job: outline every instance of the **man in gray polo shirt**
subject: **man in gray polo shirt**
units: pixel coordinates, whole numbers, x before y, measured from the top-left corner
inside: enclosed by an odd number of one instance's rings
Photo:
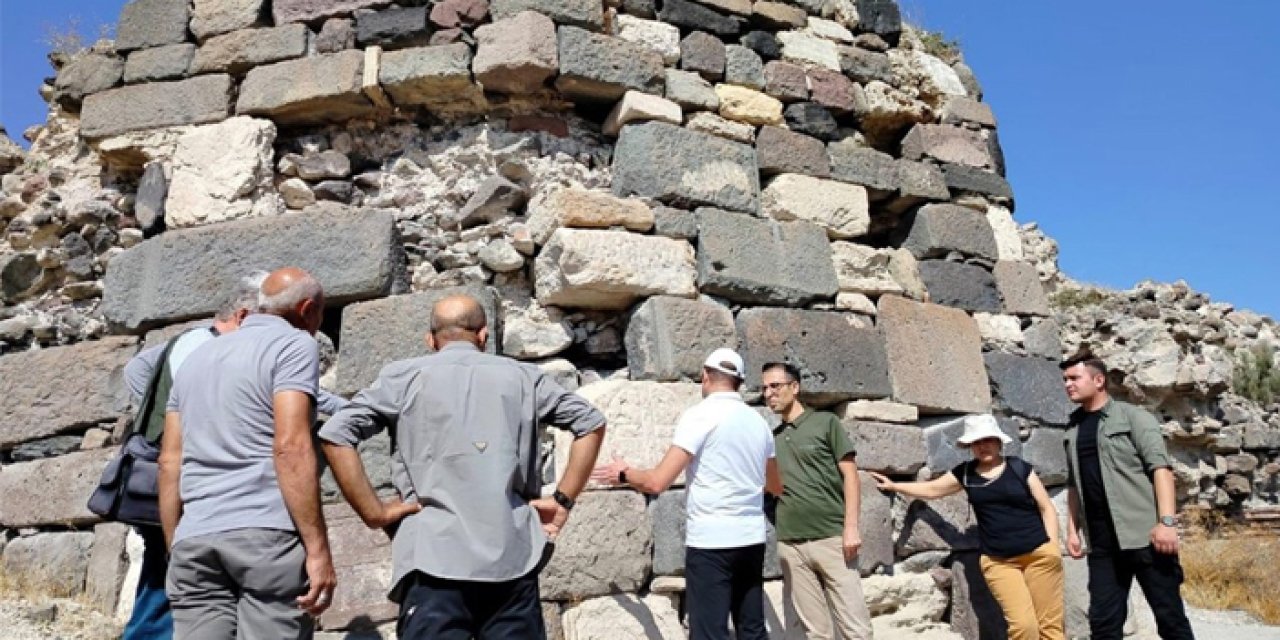
[[[444,298],[433,307],[427,343],[437,353],[386,365],[373,385],[357,394],[350,405],[331,418],[319,432],[332,470],[348,502],[370,527],[384,527],[396,520],[395,503],[384,503],[375,495],[354,445],[388,427],[406,467],[394,480],[403,499],[422,506],[421,511],[403,518],[392,542],[393,564],[391,598],[401,604],[398,638],[442,640],[541,640],[546,636],[538,595],[537,571],[545,554],[547,537],[557,535],[593,467],[604,432],[604,416],[579,396],[565,391],[537,366],[482,352],[488,338],[486,314],[475,299],[462,295]],[[540,422],[574,432],[567,470],[552,498],[539,498],[542,488],[539,459]]]
[[[191,353],[175,377],[170,395],[161,452],[160,499],[162,523],[171,554],[166,588],[171,602],[176,637],[191,640],[222,638],[311,638],[313,618],[327,608],[335,579],[320,503],[316,458],[311,435],[318,384],[318,346],[313,336],[321,324],[324,299],[319,283],[302,269],[287,268],[271,273],[262,284],[260,313],[245,318],[237,332],[210,342]]]

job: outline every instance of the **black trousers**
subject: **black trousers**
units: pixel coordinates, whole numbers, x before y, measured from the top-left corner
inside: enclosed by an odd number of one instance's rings
[[[525,576],[511,581],[497,583],[447,580],[416,572],[404,578],[407,583],[397,627],[397,637],[403,640],[539,640],[545,640],[546,634],[539,597],[538,575],[536,570]]]
[[[762,573],[765,550],[764,543],[740,548],[708,549],[686,548],[686,610],[691,640],[729,640],[728,622],[731,617],[738,640],[766,640]]]
[[[1127,613],[1128,595],[1134,578],[1136,578],[1154,614],[1160,637],[1164,640],[1193,640],[1194,636],[1180,595],[1183,573],[1177,556],[1157,553],[1152,546],[1134,550],[1096,550],[1088,556],[1091,636],[1093,640],[1122,640]]]

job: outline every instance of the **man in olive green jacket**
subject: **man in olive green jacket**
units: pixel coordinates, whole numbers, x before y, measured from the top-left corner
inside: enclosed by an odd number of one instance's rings
[[[1111,398],[1106,389],[1106,369],[1103,362],[1089,355],[1070,359],[1061,365],[1068,398],[1081,407],[1072,413],[1064,442],[1069,468],[1067,547],[1072,558],[1084,556],[1080,531],[1082,527],[1089,545],[1090,636],[1095,640],[1121,640],[1127,612],[1128,592],[1136,577],[1154,613],[1160,637],[1166,640],[1189,640],[1194,638],[1179,591],[1184,576],[1178,560],[1175,484],[1161,429],[1155,417],[1145,410]]]

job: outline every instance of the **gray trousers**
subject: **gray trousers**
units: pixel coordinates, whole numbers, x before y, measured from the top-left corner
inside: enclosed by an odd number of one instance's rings
[[[306,592],[305,551],[296,532],[250,528],[186,538],[176,543],[171,550],[166,589],[172,608],[175,637],[184,640],[310,640],[314,632],[314,619],[296,605],[295,598]]]

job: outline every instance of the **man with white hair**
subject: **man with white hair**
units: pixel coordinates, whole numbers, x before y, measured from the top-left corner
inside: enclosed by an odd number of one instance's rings
[[[773,435],[764,419],[744,401],[739,392],[746,370],[741,357],[728,347],[713,351],[704,363],[701,381],[703,400],[680,415],[670,448],[654,469],[635,469],[617,455],[611,463],[597,466],[590,477],[598,482],[632,487],[650,495],[664,492],[687,468],[685,566],[688,625],[691,640],[723,640],[729,638],[728,622],[731,618],[738,640],[764,640],[767,636],[763,606],[763,567],[767,529],[763,503],[766,474],[776,475]]]
[[[314,620],[327,606],[336,580],[320,503],[316,452],[311,438],[319,376],[318,346],[313,337],[323,318],[324,296],[320,284],[306,271],[290,266],[271,273],[262,283],[259,313],[247,316],[236,333],[208,343],[192,353],[176,376],[169,396],[160,460],[160,512],[171,559],[166,583],[177,637],[188,639],[219,638],[311,638]]]
[[[125,381],[135,403],[140,402],[157,372],[161,376],[156,385],[153,407],[147,419],[146,437],[150,442],[158,442],[163,431],[167,402],[174,375],[196,349],[216,337],[229,334],[237,330],[246,317],[258,311],[262,284],[269,274],[265,271],[254,271],[238,280],[216,311],[212,323],[198,325],[162,343],[142,351],[129,360],[124,370]],[[168,551],[161,527],[138,526],[137,530],[143,541],[143,560],[132,613],[123,633],[123,640],[167,640],[173,636],[173,625],[168,598],[165,594],[165,580],[168,564]],[[348,403],[344,398],[319,389],[317,399],[317,410],[331,416]],[[170,342],[169,354],[162,364],[161,359]]]

